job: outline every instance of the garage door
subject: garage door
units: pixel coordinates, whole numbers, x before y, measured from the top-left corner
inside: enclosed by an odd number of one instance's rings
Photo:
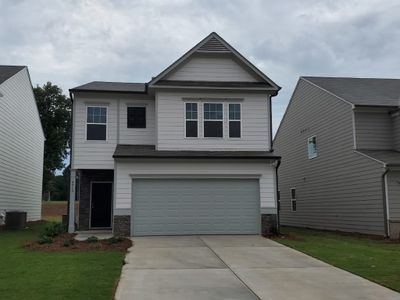
[[[132,204],[132,232],[134,236],[149,235],[179,235],[202,234],[258,234],[260,230],[260,223],[259,182],[255,179],[133,179]]]

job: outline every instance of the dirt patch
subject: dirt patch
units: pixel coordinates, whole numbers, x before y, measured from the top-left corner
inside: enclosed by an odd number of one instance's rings
[[[42,209],[42,215],[43,217],[52,216],[59,216],[66,215],[67,213],[67,201],[57,202],[53,201],[55,202],[43,202]]]
[[[292,234],[282,234],[278,236],[271,238],[274,240],[286,240],[301,241],[305,241],[305,239],[304,239]]]
[[[75,234],[66,233],[53,238],[53,243],[47,244],[39,244],[37,241],[28,243],[29,244],[24,245],[24,248],[30,251],[57,252],[75,252],[98,251],[117,251],[126,252],[128,248],[132,247],[132,242],[130,239],[124,238],[120,241],[116,242],[112,242],[111,239],[103,240],[99,240],[95,242],[82,241],[78,241],[74,240]]]

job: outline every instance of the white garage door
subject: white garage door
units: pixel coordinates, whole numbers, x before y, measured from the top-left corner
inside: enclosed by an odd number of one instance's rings
[[[259,181],[255,179],[134,179],[132,195],[132,232],[134,236],[151,235],[179,235],[202,234],[259,234],[260,227]]]

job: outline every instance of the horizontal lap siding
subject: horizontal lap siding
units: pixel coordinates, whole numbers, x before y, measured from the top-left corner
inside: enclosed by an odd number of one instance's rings
[[[260,81],[260,79],[246,71],[242,65],[230,55],[226,55],[195,54],[191,58],[175,71],[167,76],[165,79],[171,80],[216,81],[232,81],[253,82]]]
[[[389,195],[388,199],[389,209],[389,219],[391,220],[395,220],[400,221],[400,172],[390,171],[389,171],[387,179],[388,181],[388,191]]]
[[[144,161],[137,160],[137,161],[126,162],[126,161],[117,162],[116,173],[116,209],[130,209],[131,205],[132,180],[132,176],[137,175],[152,175],[156,177],[162,175],[204,175],[203,177],[218,175],[232,176],[239,175],[247,176],[252,175],[256,176],[261,175],[260,182],[260,199],[262,208],[276,208],[274,184],[274,167],[268,163],[260,161],[256,162],[248,162],[232,161],[228,162],[218,161],[191,161],[179,160],[169,161],[165,160],[161,161],[157,160],[152,161],[148,160]]]
[[[0,92],[4,95],[0,99],[0,208],[0,212],[7,210],[21,210],[27,212],[28,221],[39,220],[41,216],[42,179],[43,161],[44,137],[37,108],[27,70],[24,69],[0,85]]]
[[[300,80],[274,142],[275,153],[282,156],[282,163],[279,169],[279,186],[281,197],[281,211],[280,216],[282,224],[291,226],[310,227],[333,230],[352,231],[373,234],[384,234],[382,187],[381,176],[383,172],[382,165],[370,159],[360,155],[353,150],[352,109],[350,105],[304,81]],[[317,136],[318,157],[309,160],[307,156],[307,137]],[[292,187],[296,188],[297,212],[291,212],[290,191]]]
[[[392,149],[393,145],[392,124],[390,116],[388,113],[379,112],[355,112],[355,117],[356,139],[358,149]]]
[[[158,116],[158,120],[157,124],[158,130],[158,150],[257,150],[264,151],[269,149],[269,100],[267,95],[262,93],[242,93],[222,92],[218,93],[194,92],[158,92],[156,96],[156,101]],[[242,138],[238,139],[230,139],[227,137],[228,133],[228,122],[225,123],[225,138],[221,139],[209,139],[205,138],[193,139],[184,139],[184,124],[185,120],[184,111],[184,99],[190,98],[197,99],[225,99],[230,97],[233,99],[243,99],[242,104]],[[203,124],[199,124],[201,132]]]
[[[400,115],[398,112],[396,115],[392,117],[393,139],[394,149],[396,149],[398,151],[400,151]]]

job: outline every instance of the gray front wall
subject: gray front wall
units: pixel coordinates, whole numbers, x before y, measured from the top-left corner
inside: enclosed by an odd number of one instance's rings
[[[279,169],[279,188],[281,196],[281,205],[280,220],[283,225],[320,228],[320,229],[337,230],[375,234],[384,234],[384,228],[382,186],[381,176],[383,172],[382,165],[353,151],[353,122],[351,105],[340,100],[301,78],[276,136],[274,144],[275,153],[282,156],[282,163]],[[309,160],[307,156],[307,137],[317,136],[318,157]],[[291,212],[290,188],[296,188],[297,198],[297,212]]]
[[[259,179],[196,179],[133,179],[132,227],[131,231],[135,236],[146,235],[174,235],[197,234],[260,234],[260,212]]]

